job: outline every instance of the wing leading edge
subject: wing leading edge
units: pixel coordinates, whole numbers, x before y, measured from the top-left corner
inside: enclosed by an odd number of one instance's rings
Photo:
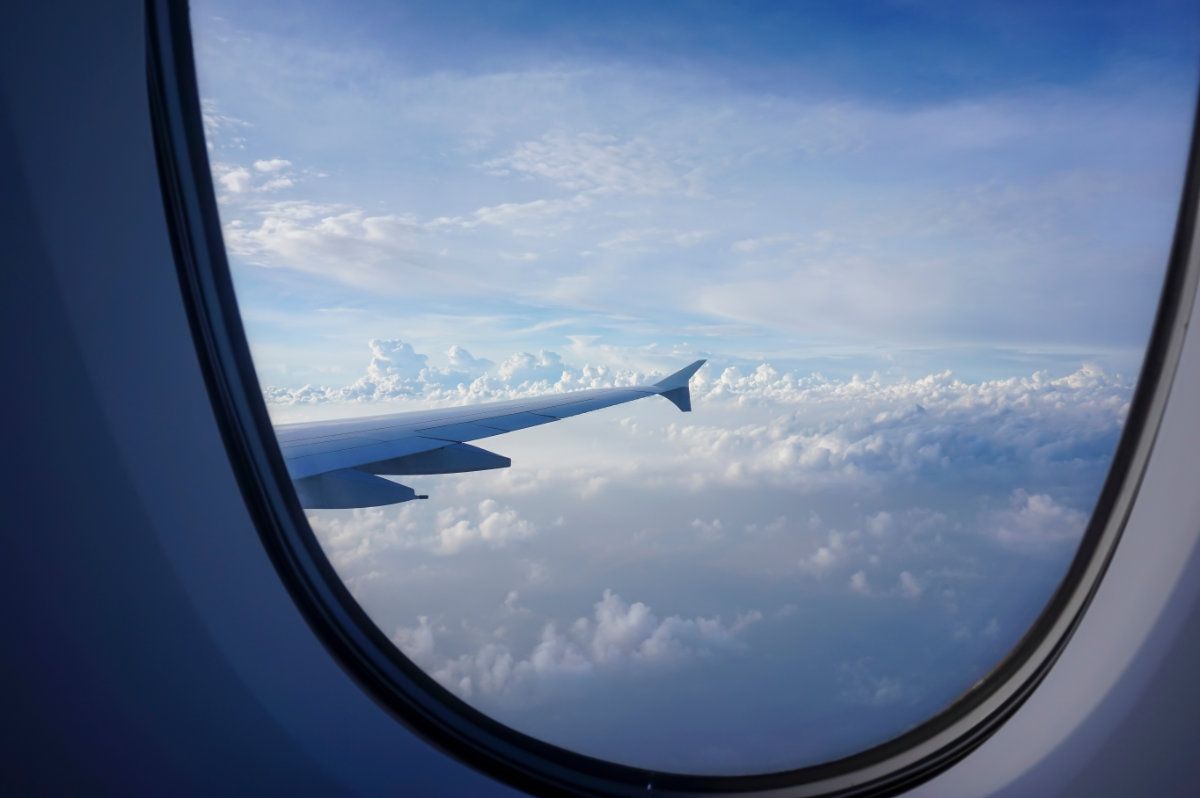
[[[337,509],[386,505],[424,498],[408,487],[384,478],[379,475],[419,475],[457,473],[509,467],[512,460],[466,442],[543,424],[649,396],[661,395],[685,413],[691,410],[689,380],[706,361],[699,360],[651,385],[585,390],[476,405],[333,421],[283,425],[276,428],[277,437],[301,505],[307,509]]]

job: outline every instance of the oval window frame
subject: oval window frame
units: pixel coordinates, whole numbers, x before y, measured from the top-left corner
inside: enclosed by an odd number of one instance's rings
[[[503,725],[450,693],[402,654],[353,599],[322,550],[296,498],[268,416],[241,321],[223,241],[203,128],[186,1],[146,0],[146,35],[149,100],[165,212],[182,292],[213,409],[246,504],[278,574],[315,634],[362,688],[404,724],[461,761],[516,788],[532,792],[602,795],[690,795],[885,796],[904,791],[946,770],[984,742],[1028,698],[1058,658],[1084,614],[1112,558],[1141,483],[1175,373],[1200,274],[1195,232],[1200,210],[1200,138],[1194,121],[1181,200],[1161,295],[1143,363],[1114,458],[1076,555],[1054,594],[1019,642],[985,677],[944,710],[900,736],[847,757],[799,769],[746,776],[704,776],[657,772],[597,759],[547,743]]]

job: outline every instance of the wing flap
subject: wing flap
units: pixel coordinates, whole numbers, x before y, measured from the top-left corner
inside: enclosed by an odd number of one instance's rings
[[[386,505],[404,502],[418,498],[414,490],[407,486],[354,469],[342,469],[292,481],[302,507],[306,509],[344,509]]]
[[[438,449],[360,466],[359,470],[375,474],[398,475],[426,475],[468,472],[510,467],[511,462],[510,458],[467,444],[456,443]]]
[[[447,445],[448,441],[414,436],[387,441],[371,441],[352,446],[295,453],[296,446],[284,447],[282,451],[290,476],[295,480],[331,471],[352,468],[362,464],[376,462],[437,449]]]

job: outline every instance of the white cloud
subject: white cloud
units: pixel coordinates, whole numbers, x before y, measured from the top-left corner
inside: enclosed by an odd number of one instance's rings
[[[599,243],[598,247],[609,250],[635,250],[647,252],[657,251],[663,244],[686,248],[695,246],[714,234],[711,230],[685,230],[654,228],[636,228],[618,231],[614,236]]]
[[[734,242],[730,247],[732,251],[744,255],[748,255],[772,247],[793,241],[794,237],[790,235],[769,235],[753,238],[740,239]]]
[[[894,458],[907,471],[938,465],[949,454],[938,438],[963,426],[982,435],[989,427],[1008,436],[1015,447],[1041,449],[1045,457],[1061,457],[1074,433],[1114,429],[1124,420],[1132,385],[1090,364],[1057,379],[1042,371],[1026,376],[967,383],[946,370],[919,378],[886,378],[878,374],[840,380],[813,373],[781,372],[764,361],[749,371],[709,363],[691,381],[694,406],[729,405],[781,410],[804,409],[804,416],[778,416],[767,423],[735,430],[693,424],[674,432],[702,447],[722,448],[732,442],[731,434],[744,443],[770,444],[777,468],[875,455]],[[490,401],[553,391],[634,385],[654,381],[695,352],[669,353],[656,359],[671,365],[652,371],[568,362],[556,351],[515,352],[497,365],[454,344],[446,354],[447,368],[429,367],[429,356],[411,350],[402,364],[382,363],[379,347],[413,346],[398,339],[370,339],[370,361],[362,379],[344,387],[267,388],[268,401],[283,404],[314,401],[379,400],[417,396],[436,402]],[[889,436],[925,427],[938,433],[901,453],[888,451]],[[487,377],[483,381],[458,388],[442,379],[447,371]],[[607,352],[602,346],[572,344],[592,354],[636,361],[636,353]],[[1052,417],[1066,425],[1061,441],[1043,422]],[[808,437],[788,437],[802,429]]]
[[[502,605],[506,611],[510,613],[516,613],[526,611],[520,605],[520,593],[516,590],[511,590],[507,593]]]
[[[492,361],[482,358],[476,358],[464,347],[457,345],[452,345],[447,352],[447,358],[450,368],[454,370],[476,374],[482,373],[493,365]]]
[[[268,193],[290,188],[296,184],[295,175],[290,172],[290,162],[282,159],[254,161],[253,170],[243,165],[216,161],[211,165],[217,184],[227,193],[222,195],[223,211],[227,214],[234,209],[230,206],[248,202],[249,195]],[[232,225],[227,225],[227,245],[229,245],[228,231],[244,231],[244,223],[240,220],[235,218]],[[295,209],[294,203],[288,209]]]
[[[894,522],[892,514],[886,511],[879,511],[867,519],[867,528],[870,533],[878,537],[885,535],[893,528]]]
[[[855,705],[874,707],[881,707],[897,703],[907,698],[904,686],[899,679],[893,676],[879,674],[872,658],[865,657],[856,660],[843,663],[838,667],[838,676],[841,687],[840,697],[844,702]]]
[[[709,521],[699,519],[695,519],[690,523],[690,527],[696,531],[697,535],[701,540],[710,541],[718,541],[724,539],[723,525],[720,519],[714,518]]]
[[[404,379],[417,379],[426,367],[428,357],[415,351],[411,344],[398,339],[373,339],[367,343],[371,352],[371,359],[367,369],[367,378],[380,382],[395,378]]]
[[[611,481],[609,477],[594,475],[585,476],[583,482],[578,489],[578,494],[581,499],[587,500],[592,499],[602,494],[609,485]]]
[[[605,673],[679,667],[696,658],[705,658],[721,652],[736,652],[745,646],[739,639],[743,632],[764,617],[757,610],[742,614],[727,624],[718,617],[683,618],[677,614],[661,619],[643,602],[628,603],[611,590],[605,590],[600,600],[594,604],[592,617],[580,617],[561,628],[552,621],[544,625],[539,639],[526,656],[518,658],[506,643],[486,642],[477,651],[426,665],[442,685],[466,698],[535,702],[557,683]],[[399,630],[396,637],[427,664],[434,647],[433,634],[423,617],[415,628]]]
[[[465,508],[445,508],[437,514],[437,545],[435,551],[440,554],[454,554],[472,545],[483,544],[494,548],[502,546],[512,541],[525,539],[533,536],[537,530],[529,521],[522,519],[514,509],[500,506],[494,499],[486,499],[478,504],[474,520]]]
[[[511,508],[487,497],[472,508],[458,506],[443,507],[435,515],[431,527],[412,504],[379,508],[359,508],[347,513],[310,512],[308,519],[321,544],[340,571],[359,575],[375,566],[380,555],[389,552],[419,550],[436,555],[455,555],[469,548],[482,547],[496,549],[537,535],[538,527]]]
[[[504,228],[519,236],[544,236],[563,232],[571,227],[567,217],[588,209],[593,202],[586,195],[577,195],[569,198],[553,199],[541,199],[525,202],[512,202],[478,208],[469,219],[445,218],[436,220],[430,224],[437,227],[457,227],[469,229],[482,224]]]
[[[283,200],[253,205],[251,213],[233,218],[223,226],[225,242],[231,254],[255,265],[299,271],[324,279],[339,281],[362,288],[395,292],[399,284],[411,291],[419,283],[430,279],[429,270],[445,259],[429,243],[429,229],[409,214],[370,214],[352,206]],[[459,286],[462,281],[446,275],[439,278],[442,287]],[[244,173],[240,191],[248,190],[250,173],[243,167],[238,167],[239,174]],[[279,186],[280,176],[266,181]]]
[[[417,397],[436,402],[484,401],[489,398],[508,398],[512,393],[492,390],[487,382],[480,382],[479,378],[495,365],[490,360],[475,357],[466,348],[455,345],[448,349],[445,356],[446,367],[430,364],[428,355],[417,352],[411,343],[398,339],[370,339],[368,343],[370,358],[364,374],[353,382],[340,388],[306,385],[296,389],[265,388],[264,395],[269,403],[287,405],[319,404],[335,402],[368,402]],[[510,374],[520,371],[522,364],[521,357],[515,355],[508,367]],[[538,361],[531,355],[525,355],[528,364],[537,365]],[[541,362],[544,366],[549,360],[543,357]]]
[[[1121,290],[1146,284],[1161,229],[1147,223],[1161,208],[1144,202],[1118,226],[1103,222],[1163,172],[1171,120],[1178,105],[1166,90],[1066,97],[1050,90],[914,106],[815,96],[771,97],[694,83],[700,76],[666,76],[620,67],[578,69],[559,67],[499,74],[415,76],[383,70],[372,78],[392,101],[359,110],[373,121],[352,127],[389,130],[399,123],[438,143],[440,174],[420,156],[407,165],[426,183],[446,178],[455,191],[429,192],[429,198],[365,187],[343,210],[367,218],[403,217],[416,223],[421,238],[372,239],[365,229],[327,230],[312,219],[287,228],[255,215],[270,209],[248,206],[225,216],[255,235],[230,249],[247,263],[283,267],[365,288],[407,295],[437,293],[456,275],[485,276],[510,257],[537,259],[546,269],[518,271],[516,259],[496,284],[512,295],[622,311],[638,301],[624,290],[633,277],[646,286],[667,326],[699,312],[708,322],[866,337],[943,342],[964,340],[961,307],[974,308],[969,332],[993,340],[1078,341],[1081,329],[1092,339],[1111,342],[1110,327],[1143,333],[1135,313],[1104,317],[1090,308],[1129,298]],[[614,255],[602,247],[648,231],[683,248],[676,261]],[[795,180],[818,157],[831,174],[830,180]],[[344,94],[322,68],[312,75],[334,98]],[[602,268],[565,252],[608,254]],[[1082,280],[1102,262],[1111,280]],[[998,158],[1023,164],[1018,173],[997,169]],[[596,107],[617,111],[598,128]],[[308,236],[314,247],[291,246],[295,236]],[[563,245],[557,254],[542,246],[548,237]],[[273,153],[254,165],[288,161]],[[395,142],[367,136],[382,151]],[[586,290],[550,291],[586,281]],[[1070,286],[1074,302],[1056,302]],[[509,234],[532,237],[515,247]],[[433,272],[414,280],[415,268]]]
[[[249,127],[250,123],[242,119],[220,111],[216,102],[210,98],[201,98],[201,114],[206,140],[206,145],[210,152],[218,148],[225,149],[245,149],[245,138],[235,133]]]
[[[408,657],[419,664],[430,662],[434,652],[434,634],[428,618],[424,616],[418,616],[418,626],[397,628],[391,639],[394,644]]]
[[[295,183],[293,178],[286,176],[282,176],[273,178],[262,183],[255,187],[255,190],[261,192],[271,192],[292,187]]]
[[[921,582],[908,571],[903,571],[899,574],[898,581],[898,588],[900,595],[906,598],[913,599],[918,597],[924,592],[924,588]]]
[[[258,172],[271,173],[278,172],[282,170],[289,169],[292,165],[291,161],[281,158],[276,158],[257,160],[254,163],[254,167]]]
[[[871,595],[871,590],[866,573],[861,569],[851,575],[849,582],[849,587],[854,592],[863,595]]]
[[[667,437],[686,447],[692,469],[719,481],[737,484],[765,478],[783,483],[815,486],[814,480],[859,484],[879,477],[893,479],[994,468],[997,462],[1020,464],[1020,468],[1053,468],[1060,461],[1106,459],[1126,414],[1130,385],[1089,365],[1058,379],[1039,372],[1027,377],[966,383],[945,372],[918,379],[885,380],[877,375],[843,381],[778,372],[762,364],[750,376],[728,367],[715,379],[699,374],[693,385],[694,402],[700,410],[690,423],[668,426]],[[776,410],[768,419],[736,426],[706,424],[704,408],[718,408],[724,401]],[[869,522],[872,533],[885,534],[888,523],[884,515]],[[794,405],[804,410],[795,414],[779,414],[780,405]]]
[[[504,382],[513,386],[532,383],[546,383],[552,385],[560,381],[567,370],[560,355],[551,351],[542,350],[536,355],[525,352],[516,353],[499,364],[496,375]]]
[[[657,416],[664,421],[647,424],[645,406],[636,409],[637,422],[613,424],[609,432],[622,442],[602,451],[560,451],[535,472],[506,470],[485,477],[494,495],[519,495],[551,488],[587,499],[646,485],[681,488],[690,493],[718,486],[743,490],[783,487],[814,495],[841,487],[867,492],[948,481],[1008,479],[1009,507],[986,511],[971,523],[1008,548],[1028,550],[1077,539],[1087,519],[1084,511],[1061,503],[1078,497],[1053,494],[1050,488],[1081,468],[1104,469],[1127,411],[1130,384],[1088,365],[1059,378],[1040,372],[1027,376],[967,383],[944,371],[917,379],[886,379],[878,375],[841,380],[779,371],[764,363],[746,373],[734,368],[706,367],[692,380],[694,414]],[[578,389],[650,383],[659,375],[571,364],[555,351],[519,352],[496,363],[451,346],[442,366],[401,339],[371,339],[369,363],[362,378],[340,388],[266,389],[267,402],[280,405],[407,399],[421,406],[476,403]],[[895,536],[900,520],[891,509],[874,509],[856,529],[845,527],[803,553],[800,567],[815,576],[839,567],[848,542],[859,533],[881,541]],[[476,536],[474,520],[464,521],[447,539]],[[700,538],[716,540],[721,529],[695,526]],[[631,462],[637,462],[637,484],[629,486]],[[682,523],[712,523],[691,517]]]
[[[817,550],[801,563],[804,568],[809,571],[816,574],[820,574],[832,568],[837,562],[839,558],[839,551],[830,546],[820,546]]]
[[[507,155],[489,161],[483,166],[493,174],[502,175],[514,174],[547,180],[563,188],[575,191],[587,190],[603,194],[656,194],[680,188],[685,183],[680,166],[670,162],[657,152],[653,143],[641,137],[622,141],[611,134],[589,133],[569,134],[560,130],[520,144]]]
[[[251,182],[251,174],[245,167],[224,167],[215,164],[214,170],[217,174],[217,180],[224,189],[232,193],[241,193],[249,189]]]
[[[1011,494],[1008,509],[987,514],[984,519],[984,530],[998,542],[1007,547],[1022,551],[1037,551],[1063,544],[1075,544],[1082,535],[1088,519],[1086,514],[1076,509],[1064,506],[1046,494],[1031,494],[1022,489],[1017,489]]]
[[[420,547],[432,549],[433,541],[424,541],[412,516],[413,510],[408,504],[391,508],[360,508],[347,513],[309,513],[308,519],[321,545],[339,572],[357,578],[369,573],[377,564],[381,554],[391,551],[406,551]]]

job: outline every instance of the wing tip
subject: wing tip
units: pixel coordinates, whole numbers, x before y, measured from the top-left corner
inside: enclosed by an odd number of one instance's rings
[[[692,376],[707,362],[706,359],[699,359],[685,367],[669,375],[662,380],[654,384],[654,387],[667,391],[679,388],[686,388]]]
[[[691,404],[689,383],[692,376],[706,363],[706,359],[700,359],[668,376],[654,385],[661,395],[670,401],[683,412],[691,412]]]
[[[686,386],[662,392],[660,395],[672,402],[681,412],[691,412],[690,389]]]

